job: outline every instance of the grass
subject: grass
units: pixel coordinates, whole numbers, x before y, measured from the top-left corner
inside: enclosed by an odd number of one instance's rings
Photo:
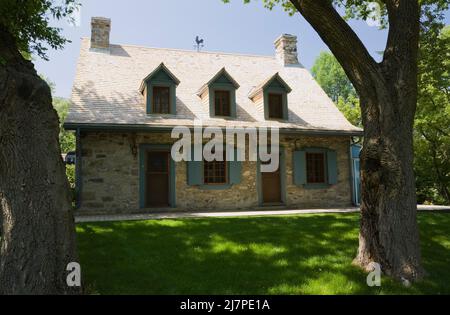
[[[420,213],[419,218],[423,263],[429,275],[425,280],[409,288],[405,288],[387,277],[383,277],[381,287],[367,287],[366,274],[351,265],[358,245],[358,214],[337,214],[259,217],[183,219],[104,223],[86,223],[77,225],[79,252],[84,279],[90,292],[102,294],[401,294],[450,294],[450,214],[440,213]]]

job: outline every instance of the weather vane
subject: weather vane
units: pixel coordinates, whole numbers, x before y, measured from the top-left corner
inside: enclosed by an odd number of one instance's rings
[[[199,36],[196,36],[195,43],[196,41],[196,45],[194,45],[194,48],[198,49],[197,50],[197,52],[200,52],[201,48],[205,47],[204,46],[204,39],[200,39]]]

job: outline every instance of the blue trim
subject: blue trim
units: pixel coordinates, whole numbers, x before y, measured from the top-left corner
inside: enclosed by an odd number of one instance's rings
[[[154,114],[155,115],[176,115],[176,87],[175,83],[168,81],[149,81],[146,86],[146,91],[147,96],[146,105],[147,114],[150,115]],[[156,87],[168,87],[170,90],[170,105],[169,103],[170,108],[169,109],[170,113],[166,114],[157,113],[153,113],[153,103],[152,105],[153,97],[153,88]]]
[[[308,183],[310,184],[306,184],[302,186],[306,189],[312,190],[317,189],[327,189],[333,185],[331,185],[326,183],[322,183],[314,184]]]
[[[161,150],[164,151],[168,151],[170,157],[171,148],[171,144],[165,145],[141,144],[139,146],[139,202],[140,208],[146,208],[146,186],[145,171],[146,153],[150,151],[157,151]],[[175,163],[171,157],[169,160],[169,206],[175,209],[176,205],[176,168]]]
[[[288,106],[288,99],[286,90],[278,88],[273,88],[269,87],[265,89],[264,90],[263,94],[264,102],[264,115],[266,120],[284,121],[288,121],[289,119]],[[283,118],[279,119],[280,118],[270,118],[269,115],[269,94],[281,94],[282,96],[282,107],[283,113],[282,111]]]
[[[280,153],[280,161],[279,159],[280,167],[280,177],[281,203],[285,205],[287,204],[286,178],[285,147],[280,145],[279,147]],[[261,161],[258,155],[257,166],[257,172],[256,177],[257,183],[258,205],[261,206],[267,205],[263,201],[262,185],[261,168]],[[258,149],[259,151],[259,146]]]
[[[202,190],[225,190],[229,189],[234,185],[230,183],[230,174],[231,168],[230,170],[231,165],[230,161],[227,161],[227,175],[226,173],[227,179],[227,183],[225,184],[205,184],[204,182],[204,178],[203,174],[204,170],[204,161],[202,161],[201,164],[202,180],[202,184],[197,186]]]

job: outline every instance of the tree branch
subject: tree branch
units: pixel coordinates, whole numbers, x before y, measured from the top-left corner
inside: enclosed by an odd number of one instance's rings
[[[386,48],[381,66],[388,82],[388,87],[393,91],[402,91],[402,94],[414,97],[417,95],[417,64],[419,44],[420,28],[420,8],[417,0],[389,0],[386,4],[388,14],[389,26],[389,30]],[[401,110],[414,113],[410,108],[404,108],[400,107]]]
[[[379,70],[379,66],[369,53],[364,45],[356,34],[333,7],[331,1],[323,0],[290,0],[295,7],[317,32],[333,53],[341,65],[360,96],[367,94],[367,81],[368,77],[372,76],[371,80],[382,80]]]

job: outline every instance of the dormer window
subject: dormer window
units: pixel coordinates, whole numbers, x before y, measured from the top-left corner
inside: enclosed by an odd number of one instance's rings
[[[232,118],[236,117],[236,91],[239,87],[239,85],[223,67],[211,80],[201,87],[197,94],[207,106],[209,106],[210,117]]]
[[[169,114],[176,115],[176,89],[180,82],[169,70],[162,62],[157,68],[153,71],[142,81],[140,91],[144,95],[146,102],[147,114],[151,115],[154,114]]]
[[[265,81],[250,92],[249,97],[256,105],[264,110],[264,116],[266,120],[282,120],[286,121],[289,119],[288,110],[288,98],[287,96],[292,90],[277,72],[276,74]]]

